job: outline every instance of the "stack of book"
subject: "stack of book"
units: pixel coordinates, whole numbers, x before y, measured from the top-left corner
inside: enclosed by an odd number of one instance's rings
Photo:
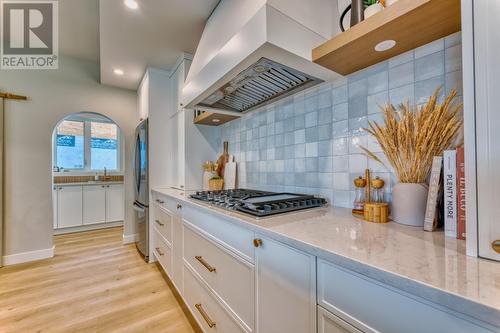
[[[462,147],[455,150],[446,150],[442,156],[435,157],[431,173],[426,214],[424,226],[424,230],[429,231],[433,231],[440,226],[444,224],[445,236],[460,239],[465,239],[466,235],[466,224],[465,183],[465,176],[464,149]]]

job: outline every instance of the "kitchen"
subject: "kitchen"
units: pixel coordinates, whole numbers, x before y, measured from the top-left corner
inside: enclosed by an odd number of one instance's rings
[[[494,33],[500,8],[495,2],[446,0],[350,1],[343,0],[289,1],[141,1],[125,0],[77,2],[59,1],[60,51],[59,70],[1,70],[0,85],[4,114],[2,266],[0,274],[1,331],[162,332],[500,332],[499,231],[496,219],[495,135],[494,94],[500,83],[494,59],[500,45]],[[72,205],[58,187],[73,189]],[[455,177],[449,190],[439,178]],[[75,19],[74,9],[89,21]],[[135,27],[125,40],[123,30]],[[75,42],[78,31],[87,37]],[[68,160],[57,153],[70,151]]]

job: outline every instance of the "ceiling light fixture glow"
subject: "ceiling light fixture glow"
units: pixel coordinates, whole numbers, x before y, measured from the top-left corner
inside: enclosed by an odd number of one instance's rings
[[[138,5],[137,1],[133,0],[124,0],[124,3],[128,8],[133,9],[138,9]]]
[[[382,52],[388,50],[392,48],[396,45],[396,41],[394,40],[385,40],[379,43],[374,47],[375,51],[380,52]]]
[[[124,71],[121,69],[114,69],[113,72],[115,75],[122,76],[124,75]]]
[[[214,118],[212,121],[212,122],[217,123],[221,122],[220,121],[220,119]]]

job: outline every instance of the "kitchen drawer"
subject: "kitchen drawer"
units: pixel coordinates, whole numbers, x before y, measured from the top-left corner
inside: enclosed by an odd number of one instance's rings
[[[154,246],[153,251],[156,257],[163,268],[167,274],[171,277],[172,267],[172,254],[171,247],[157,230],[155,230],[154,235]]]
[[[172,245],[172,233],[173,217],[171,213],[162,208],[157,204],[153,204],[153,223],[156,230]]]
[[[323,260],[318,260],[318,304],[352,325],[364,332],[405,333],[437,332],[471,333],[492,332],[481,324],[467,320],[461,315],[452,311],[410,295],[391,287],[382,284],[364,276],[346,270]]]
[[[342,319],[328,311],[324,309],[320,306],[317,307],[318,325],[318,333],[364,333]]]
[[[208,235],[212,239],[221,244],[225,247],[252,263],[254,262],[254,245],[253,247],[254,232],[239,226],[221,216],[214,215],[197,208],[186,205],[183,209],[183,217],[184,221],[191,223]]]
[[[254,323],[254,266],[246,261],[236,256],[220,246],[210,241],[199,233],[193,230],[188,223],[184,223],[184,258],[209,286],[228,306],[232,311],[234,315],[244,322],[249,331],[253,331]]]
[[[189,268],[186,264],[184,267],[184,279],[185,301],[204,332],[239,333],[246,332],[231,316],[215,298],[211,293],[202,283]]]
[[[169,211],[173,214],[175,214],[182,206],[180,202],[164,195],[162,195],[157,193],[153,193],[153,197],[154,203]]]

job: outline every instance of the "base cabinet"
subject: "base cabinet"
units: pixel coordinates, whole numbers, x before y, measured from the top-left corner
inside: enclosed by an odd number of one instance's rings
[[[178,222],[182,228],[181,232],[172,231],[171,246],[156,229],[155,255],[177,288],[188,307],[204,332],[247,333],[406,333],[437,332],[473,333],[500,332],[497,328],[460,313],[412,295],[317,257],[270,237],[258,233],[226,218],[182,201],[185,206],[175,211],[176,198],[157,197],[157,205],[172,212],[172,230]],[[179,277],[175,272],[175,260],[182,260],[182,273]],[[175,243],[182,245],[181,256],[175,259]],[[182,289],[178,288],[179,278],[182,282]]]
[[[95,229],[103,226],[91,226],[106,223],[118,222],[124,220],[124,193],[123,184],[103,184],[81,185],[58,185],[56,184],[53,189],[52,197],[53,203],[54,219],[53,223],[54,229],[73,228],[68,230],[76,230],[75,227],[79,230]]]
[[[58,221],[58,228],[81,226],[83,222],[82,215],[82,186],[57,186],[58,195],[57,193],[58,202],[57,206],[58,212],[57,211]]]
[[[256,234],[257,246],[255,253],[256,261],[256,287],[257,331],[264,333],[295,333],[316,332],[316,299],[315,295],[316,285],[316,262],[315,257],[276,241]]]
[[[105,185],[94,185],[90,186],[83,186],[83,225],[102,223],[106,222],[106,189]]]

